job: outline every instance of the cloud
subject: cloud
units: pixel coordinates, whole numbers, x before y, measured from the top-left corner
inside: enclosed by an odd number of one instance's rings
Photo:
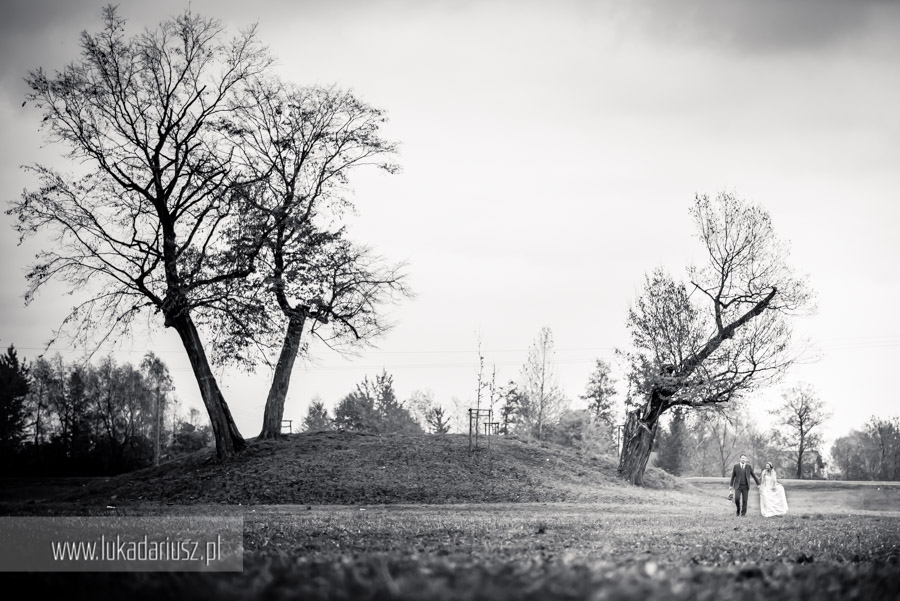
[[[13,103],[23,100],[26,90],[23,80],[30,70],[43,66],[51,70],[61,68],[78,55],[78,33],[87,27],[94,28],[100,21],[100,9],[105,0],[93,0],[89,2],[71,2],[44,0],[10,0],[4,3],[0,28],[0,56],[4,57],[0,63],[0,85],[8,102]]]
[[[626,28],[638,27],[647,35],[658,40],[701,46],[711,45],[739,52],[756,53],[773,53],[803,50],[823,50],[861,39],[873,34],[887,33],[900,23],[900,3],[884,0],[859,0],[852,2],[840,0],[687,0],[676,2],[665,0],[651,0],[638,4],[630,4],[623,10],[613,10]]]

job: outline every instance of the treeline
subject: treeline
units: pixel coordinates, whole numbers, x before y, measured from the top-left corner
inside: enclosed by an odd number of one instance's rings
[[[660,427],[651,463],[676,475],[722,477],[728,474],[743,452],[753,465],[761,468],[770,461],[781,478],[823,479],[870,481],[900,481],[900,417],[882,418],[873,415],[862,430],[855,430],[835,441],[829,450],[831,456],[826,458],[821,438],[815,428],[807,429],[809,423],[801,424],[798,415],[809,418],[811,413],[801,405],[798,411],[784,412],[787,403],[774,412],[779,418],[771,429],[765,431],[750,419],[742,406],[738,405],[727,411],[704,413],[675,409],[667,425]]]
[[[770,462],[780,478],[821,479],[829,476],[822,452],[822,426],[832,415],[811,385],[799,383],[783,391],[781,403],[769,413],[775,418],[772,427],[764,432],[751,418],[744,401],[738,398],[724,406],[692,411],[683,405],[672,409],[667,427],[662,428],[656,440],[656,464],[677,476],[727,476],[732,466],[738,462],[741,454],[746,454],[753,465],[760,469]]]
[[[862,430],[854,430],[834,442],[831,449],[831,454],[833,461],[840,472],[840,478],[848,480],[888,481],[900,481],[900,417],[880,418],[873,416]]]
[[[211,443],[211,431],[196,409],[191,409],[186,417],[179,414],[170,374],[164,362],[152,353],[147,353],[138,367],[127,363],[118,364],[112,357],[105,357],[96,364],[65,363],[59,355],[48,360],[41,357],[29,363],[21,359],[11,345],[0,360],[0,469],[4,475],[111,475],[146,467],[180,454],[194,451]]]
[[[495,371],[488,376],[484,368],[484,359],[479,349],[479,367],[474,398],[464,401],[454,398],[447,403],[437,402],[430,391],[415,391],[403,402],[394,391],[393,377],[384,370],[371,381],[367,376],[348,394],[339,401],[331,415],[321,399],[313,399],[303,423],[304,431],[338,430],[377,433],[398,432],[444,434],[451,432],[469,433],[468,409],[491,411],[474,425],[482,435],[487,427],[497,435],[513,435],[580,447],[596,452],[616,454],[616,432],[613,417],[613,397],[615,390],[607,362],[598,360],[581,399],[587,403],[587,409],[574,409],[557,382],[553,357],[553,338],[549,328],[543,328],[532,345],[527,360],[520,370],[519,377],[501,385],[497,384]]]
[[[740,405],[727,410],[703,412],[677,408],[672,411],[668,424],[661,426],[655,442],[651,463],[677,476],[725,477],[729,475],[734,464],[738,462],[741,454],[746,454],[751,464],[759,471],[768,462],[772,463],[779,478],[822,479],[827,476],[825,460],[817,443],[803,449],[802,457],[798,445],[792,444],[790,433],[777,429],[763,430],[747,414]]]
[[[394,388],[392,375],[383,370],[373,381],[367,375],[353,390],[338,402],[332,414],[319,397],[313,398],[303,422],[302,429],[307,432],[340,430],[378,434],[393,433],[426,433],[431,434],[468,433],[467,412],[470,406],[455,399],[447,406],[438,403],[430,391],[414,391],[407,400],[399,400]],[[497,435],[533,438],[568,446],[588,448],[596,452],[615,453],[615,432],[613,427],[590,411],[565,408],[549,414],[538,424],[533,414],[533,403],[514,380],[496,390],[493,408],[495,418],[499,420],[489,427]],[[487,422],[486,418],[479,421],[479,432],[484,435]]]

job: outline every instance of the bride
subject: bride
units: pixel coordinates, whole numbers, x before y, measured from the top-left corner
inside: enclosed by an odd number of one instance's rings
[[[759,488],[760,498],[760,509],[763,517],[769,517],[786,514],[788,510],[787,503],[783,486],[777,482],[777,478],[776,473],[770,461],[766,465],[762,475],[762,482]]]

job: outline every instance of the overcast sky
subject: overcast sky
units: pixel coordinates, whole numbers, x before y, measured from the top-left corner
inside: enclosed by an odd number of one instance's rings
[[[353,181],[358,214],[352,226],[356,236],[391,259],[407,261],[416,298],[391,310],[397,326],[371,351],[349,361],[314,345],[313,361],[296,368],[284,417],[300,421],[316,393],[331,407],[363,377],[387,368],[402,398],[429,388],[440,402],[474,397],[477,336],[480,332],[487,364],[497,364],[498,381],[515,379],[532,340],[544,324],[554,330],[560,383],[573,400],[582,392],[595,358],[614,360],[613,348],[628,346],[624,320],[645,273],[660,265],[681,278],[688,263],[702,259],[687,213],[695,194],[728,190],[766,206],[780,235],[791,242],[793,264],[817,292],[819,313],[797,321],[796,330],[813,342],[821,359],[795,366],[780,387],[754,396],[754,415],[763,419],[784,386],[809,381],[835,413],[827,428],[829,441],[875,416],[900,414],[895,376],[900,360],[900,242],[900,2],[742,2],[734,0],[667,2],[535,2],[229,1],[193,0],[192,9],[238,28],[258,21],[259,35],[278,58],[281,75],[300,84],[338,84],[389,113],[388,136],[401,143],[401,174],[361,173]],[[37,111],[23,104],[23,78],[31,67],[60,68],[78,53],[78,33],[98,29],[102,1],[6,1],[0,27],[0,132],[0,178],[4,203],[32,183],[18,166],[36,161],[59,165],[62,148],[42,145]],[[38,354],[72,303],[62,288],[50,289],[25,308],[23,271],[40,244],[17,245],[8,215],[0,222],[0,345],[16,344],[29,359]],[[159,328],[149,341],[141,334],[115,350],[118,359],[138,362],[148,348],[167,360],[184,403],[203,407],[177,335]],[[255,374],[222,373],[223,390],[244,436],[257,435],[270,374],[264,369]],[[185,2],[119,2],[135,31],[184,9]],[[74,359],[67,342],[52,347]]]

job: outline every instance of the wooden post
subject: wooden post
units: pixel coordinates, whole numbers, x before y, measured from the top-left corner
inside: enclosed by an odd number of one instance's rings
[[[490,449],[491,441],[491,437],[493,433],[492,410],[486,409],[469,408],[467,411],[469,418],[469,450],[478,449],[479,439],[481,435],[487,437],[487,445]],[[482,426],[485,428],[484,433],[479,433]],[[488,419],[486,421],[482,420],[482,416]]]

